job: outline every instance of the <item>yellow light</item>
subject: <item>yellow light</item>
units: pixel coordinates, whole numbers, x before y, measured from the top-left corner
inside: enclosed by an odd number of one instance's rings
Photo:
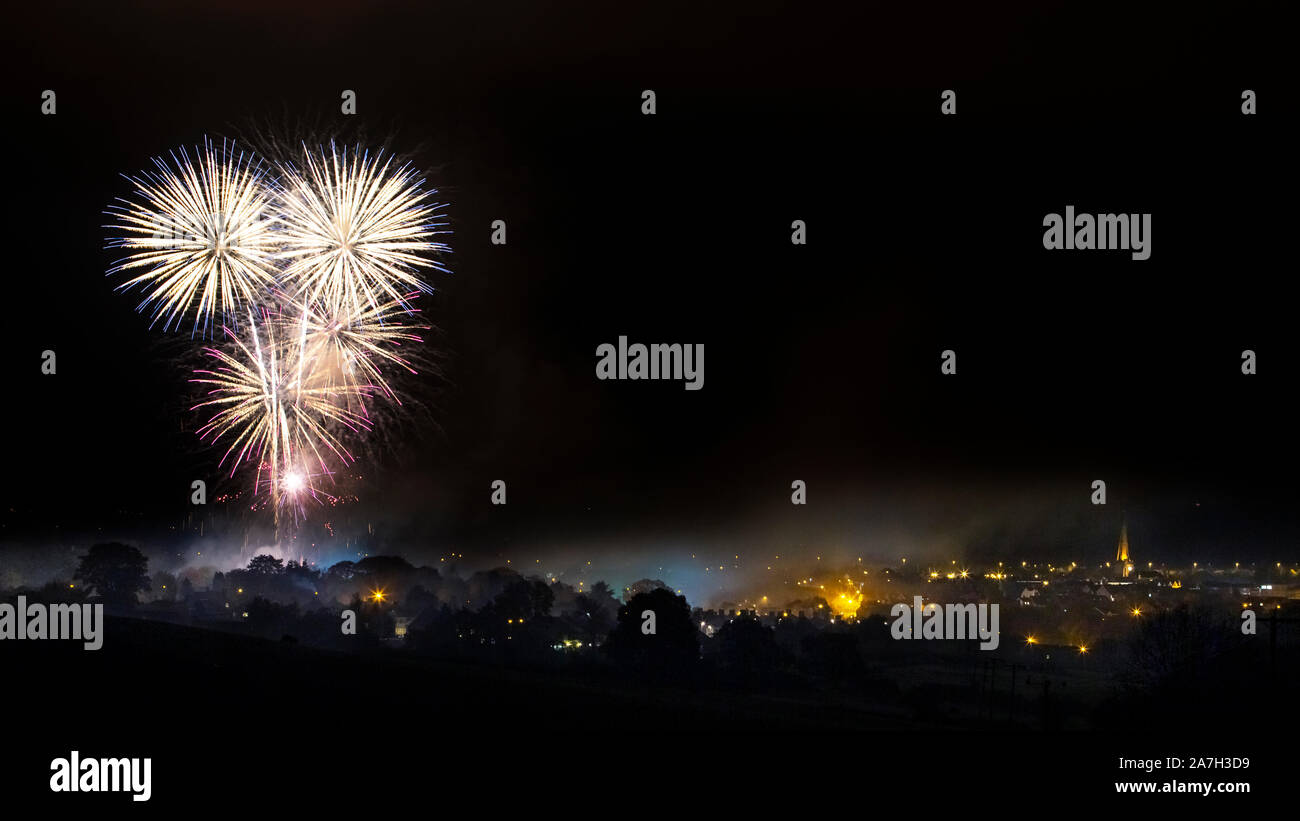
[[[1036,644],[1037,642],[1036,638],[1031,635],[1026,638],[1026,643],[1030,645]]]
[[[374,590],[373,589],[371,599],[377,603],[382,603],[385,598],[385,592],[381,589],[377,590]]]
[[[1088,651],[1088,647],[1085,645],[1080,645],[1078,649],[1080,654],[1086,654]]]
[[[1140,616],[1141,612],[1140,607],[1134,607],[1131,611],[1131,615],[1135,616]]]

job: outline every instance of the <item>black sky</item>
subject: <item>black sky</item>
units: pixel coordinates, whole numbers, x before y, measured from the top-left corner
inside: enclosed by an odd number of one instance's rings
[[[197,447],[182,399],[186,378],[129,297],[112,292],[100,212],[155,155],[266,121],[318,117],[333,123],[341,89],[358,91],[358,117],[346,123],[413,155],[449,204],[454,252],[424,307],[435,325],[445,374],[425,385],[437,424],[415,424],[371,455],[361,509],[398,542],[510,549],[636,551],[769,540],[807,546],[885,547],[884,531],[986,555],[1079,543],[1102,551],[1126,514],[1158,554],[1291,555],[1296,544],[1293,303],[1290,296],[1291,99],[1274,85],[1281,33],[1250,27],[1228,51],[1211,34],[1241,22],[1186,9],[1177,21],[1060,4],[904,12],[897,9],[809,10],[801,4],[749,3],[741,14],[668,3],[637,11],[592,2],[560,11],[536,4],[436,4],[414,13],[385,4],[224,5],[222,11],[179,10],[163,3],[84,8],[47,3],[16,16],[6,57],[11,200],[3,356],[8,382],[5,496],[10,534],[176,520],[186,509],[191,478],[215,475],[216,451]],[[1153,258],[1043,251],[1041,218],[1070,204],[1083,211],[1153,213]],[[617,340],[705,344],[705,387],[595,380],[595,347]],[[1259,117],[1240,117],[1238,95],[1249,86],[1262,95]],[[939,117],[938,93],[958,88],[959,117]],[[490,481],[509,482],[508,511],[488,505]],[[1087,504],[1096,478],[1111,485],[1106,512]],[[792,510],[789,486],[807,480],[811,505]],[[790,220],[808,221],[809,245],[789,244]],[[939,351],[958,351],[958,375],[939,375]],[[1240,375],[1242,349],[1259,352],[1260,375]],[[491,220],[508,221],[509,245],[489,245]],[[58,90],[58,115],[38,114],[43,88]],[[639,115],[641,89],[658,92],[659,114]],[[41,376],[39,354],[57,350],[59,374]],[[929,35],[904,41],[889,34],[905,23]]]

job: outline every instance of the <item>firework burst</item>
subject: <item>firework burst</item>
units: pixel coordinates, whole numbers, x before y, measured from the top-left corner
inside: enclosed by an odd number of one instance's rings
[[[107,271],[111,274],[126,272],[134,274],[118,289],[145,288],[145,295],[137,310],[152,312],[153,320],[164,319],[164,330],[170,330],[193,305],[196,333],[201,323],[205,336],[216,312],[231,318],[258,302],[259,295],[276,281],[274,254],[276,247],[270,208],[273,196],[262,164],[223,142],[219,150],[210,140],[192,161],[185,149],[171,155],[172,164],[156,158],[154,171],[126,178],[135,186],[136,202],[121,199],[106,212],[118,221],[106,227],[121,234],[108,242],[108,247],[131,252]]]
[[[432,195],[415,172],[383,154],[327,147],[314,154],[304,144],[300,169],[280,159],[270,165],[208,140],[193,160],[183,149],[139,178],[130,177],[139,201],[110,206],[118,235],[108,245],[131,252],[108,272],[134,274],[119,289],[141,286],[146,293],[139,307],[170,330],[189,311],[205,337],[219,313],[225,338],[201,349],[212,365],[195,371],[191,381],[207,391],[192,409],[211,414],[198,431],[203,441],[226,446],[219,464],[233,475],[244,465],[252,465],[254,498],[270,498],[278,536],[284,512],[301,519],[305,500],[335,501],[325,489],[339,469],[356,462],[348,446],[364,439],[377,425],[377,399],[402,405],[392,380],[414,370],[424,325],[417,324],[414,298],[432,289],[420,278],[428,270],[447,270],[429,255],[450,250],[435,237],[446,232]]]
[[[377,306],[356,307],[349,304],[339,305],[326,302],[302,306],[300,313],[300,367],[305,370],[304,383],[323,386],[342,384],[348,388],[347,397],[365,398],[368,389],[377,391],[390,400],[402,404],[382,369],[385,364],[413,374],[417,372],[398,350],[403,344],[422,342],[415,332],[429,329],[429,325],[416,325],[406,320],[409,314],[404,307],[415,294],[406,294],[404,300],[392,300]]]
[[[220,464],[231,463],[231,476],[244,462],[257,462],[256,494],[265,480],[278,516],[285,488],[298,497],[303,489],[313,489],[309,478],[331,474],[329,455],[345,465],[355,460],[340,437],[343,431],[358,433],[369,429],[368,419],[348,409],[349,399],[365,400],[372,389],[365,385],[305,382],[302,372],[303,341],[296,319],[264,311],[259,322],[251,312],[248,318],[248,341],[230,329],[224,329],[233,346],[230,352],[213,347],[203,349],[216,362],[215,368],[197,370],[193,382],[208,386],[208,398],[192,409],[209,408],[214,414],[198,433],[208,442],[229,441]]]
[[[286,169],[279,184],[282,248],[277,257],[283,264],[283,278],[295,299],[331,306],[332,312],[356,315],[395,302],[405,310],[410,310],[409,293],[431,290],[420,277],[423,268],[446,270],[427,255],[448,250],[444,244],[434,240],[445,224],[438,219],[441,206],[433,203],[417,175],[408,165],[393,169],[393,158],[358,150],[338,149],[332,144],[318,155],[304,149],[301,169]]]

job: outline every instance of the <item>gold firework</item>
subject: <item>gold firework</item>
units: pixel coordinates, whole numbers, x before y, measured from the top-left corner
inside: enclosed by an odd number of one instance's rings
[[[429,326],[406,323],[403,304],[395,299],[380,305],[356,307],[349,304],[338,305],[327,303],[301,306],[300,347],[302,354],[299,358],[300,382],[308,386],[327,387],[335,384],[346,386],[348,398],[364,399],[369,391],[378,391],[393,401],[401,402],[380,369],[380,364],[386,363],[413,373],[417,372],[397,350],[403,343],[418,343],[422,340],[414,331],[427,330]]]
[[[259,323],[250,311],[247,342],[226,328],[233,343],[232,353],[215,348],[204,349],[218,364],[215,369],[197,371],[193,382],[211,386],[208,399],[193,408],[212,408],[215,414],[199,431],[201,437],[215,441],[231,437],[220,464],[232,459],[232,475],[242,462],[257,460],[259,486],[264,471],[267,475],[278,523],[283,488],[297,492],[309,476],[318,473],[329,474],[328,454],[332,453],[342,464],[354,461],[336,431],[369,429],[368,420],[346,408],[350,398],[362,399],[370,389],[366,386],[326,383],[302,378],[302,336],[295,334],[295,320],[264,312]]]

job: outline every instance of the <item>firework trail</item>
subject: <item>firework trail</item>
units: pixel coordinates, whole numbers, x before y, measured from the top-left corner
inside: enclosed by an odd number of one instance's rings
[[[199,431],[200,438],[216,443],[226,437],[230,440],[220,464],[231,461],[231,476],[245,462],[255,461],[257,466],[254,493],[258,493],[265,473],[278,526],[281,505],[315,489],[308,479],[332,473],[327,456],[331,454],[344,465],[355,460],[335,431],[343,428],[354,433],[370,429],[368,419],[347,409],[348,398],[365,399],[372,390],[368,385],[304,382],[302,363],[305,338],[297,332],[298,320],[265,311],[259,320],[249,312],[247,341],[229,328],[224,329],[234,346],[233,354],[211,346],[203,350],[216,362],[215,368],[198,370],[192,382],[209,386],[207,399],[192,409],[210,408],[214,414]]]
[[[273,256],[276,247],[270,209],[272,196],[262,164],[223,143],[219,151],[210,140],[192,161],[186,149],[171,156],[173,166],[155,157],[155,171],[127,178],[133,184],[139,202],[120,199],[105,212],[118,221],[106,228],[120,232],[107,246],[132,252],[108,270],[109,275],[126,272],[135,274],[117,288],[125,291],[139,285],[147,291],[137,310],[152,312],[154,322],[165,317],[164,330],[170,330],[194,304],[195,333],[201,324],[205,336],[218,309],[222,316],[234,316],[258,302],[260,293],[277,280]]]

